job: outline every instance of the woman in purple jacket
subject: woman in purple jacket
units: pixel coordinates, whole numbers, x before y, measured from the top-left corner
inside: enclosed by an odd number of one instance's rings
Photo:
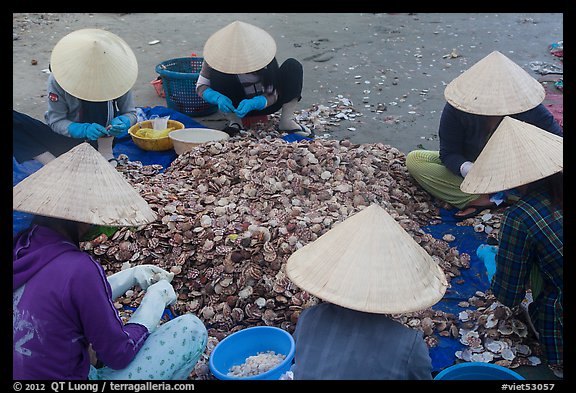
[[[13,243],[13,380],[37,379],[56,380],[79,379],[187,379],[205,348],[207,340],[207,329],[195,315],[186,314],[158,326],[166,307],[177,299],[171,281],[174,275],[152,265],[142,265],[129,268],[108,276],[96,259],[79,248],[80,240],[93,224],[116,227],[145,225],[155,220],[156,215],[135,189],[89,143],[82,143],[52,161],[13,187],[13,209],[36,215],[32,225],[15,236]],[[141,303],[125,325],[120,318],[113,301],[137,284],[146,292]],[[96,368],[90,362],[91,348],[104,367]]]
[[[465,193],[460,190],[460,185],[489,139],[504,117],[508,116],[536,126],[554,134],[562,136],[564,132],[551,113],[542,103],[545,97],[545,92],[543,86],[519,66],[498,51],[494,51],[456,78],[446,87],[444,95],[447,100],[440,119],[439,132],[440,151],[417,150],[411,151],[406,158],[407,170],[423,188],[435,197],[446,202],[460,210],[453,216],[459,220],[474,216],[485,209],[496,207],[509,197],[513,201],[515,196],[502,193],[478,195]]]

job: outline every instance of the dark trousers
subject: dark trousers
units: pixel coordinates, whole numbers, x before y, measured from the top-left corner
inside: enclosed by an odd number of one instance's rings
[[[46,152],[50,152],[57,157],[81,143],[86,141],[83,139],[77,139],[61,135],[55,132],[46,124],[25,114],[13,110],[13,155],[16,160],[20,164]],[[97,149],[97,141],[89,141],[92,146]]]
[[[275,86],[278,93],[278,98],[276,102],[263,110],[249,112],[249,116],[255,116],[266,115],[274,113],[281,109],[282,105],[295,99],[300,102],[303,84],[303,68],[300,62],[293,58],[289,58],[282,63],[278,70]],[[215,90],[229,97],[236,108],[242,100],[247,98],[241,85],[236,77],[232,80],[231,78],[225,78],[219,79],[218,77],[211,79],[211,87]]]

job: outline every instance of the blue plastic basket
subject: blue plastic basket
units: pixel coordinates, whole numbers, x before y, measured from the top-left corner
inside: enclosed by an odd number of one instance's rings
[[[461,363],[448,367],[436,375],[434,379],[437,380],[525,380],[525,378],[519,374],[505,367],[490,363],[476,362],[469,362],[465,363]]]
[[[157,65],[155,70],[160,75],[168,108],[175,110],[191,117],[206,116],[216,112],[218,107],[203,100],[196,92],[196,85],[202,65],[203,57],[184,57],[167,60]]]

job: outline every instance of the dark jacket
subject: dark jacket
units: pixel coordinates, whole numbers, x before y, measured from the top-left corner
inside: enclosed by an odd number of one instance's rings
[[[319,380],[432,380],[432,366],[428,348],[425,342],[421,331],[409,328],[383,314],[366,313],[345,308],[329,303],[321,304],[305,309],[299,317],[294,334],[296,344],[295,355],[295,362],[293,367],[294,379]]]
[[[475,161],[486,144],[491,133],[486,124],[488,116],[472,114],[459,110],[446,103],[441,116],[439,130],[440,152],[440,158],[445,166],[457,176],[461,176],[460,167],[465,161]],[[563,130],[550,112],[544,105],[540,104],[534,108],[525,112],[512,115],[510,117],[533,125],[557,135],[563,136]]]

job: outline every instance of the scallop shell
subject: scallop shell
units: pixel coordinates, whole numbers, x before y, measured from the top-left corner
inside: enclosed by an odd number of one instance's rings
[[[475,331],[470,331],[466,333],[460,338],[460,342],[465,345],[467,345],[473,348],[479,347],[483,344],[479,336],[479,333]]]
[[[515,355],[512,349],[508,348],[504,348],[503,350],[502,348],[501,354],[500,352],[502,358],[506,360],[510,361],[514,360],[515,356]]]
[[[519,355],[523,356],[527,356],[531,355],[532,352],[529,346],[524,344],[519,344],[515,346],[516,350],[516,354]]]
[[[468,348],[465,349],[461,351],[457,351],[455,352],[455,356],[460,359],[465,361],[470,362],[472,361],[472,355],[473,355],[472,351]]]
[[[490,351],[497,354],[501,352],[507,346],[502,342],[500,341],[487,338],[484,343],[484,347]]]
[[[479,362],[488,363],[492,361],[494,357],[493,356],[490,352],[481,352],[479,353],[475,353],[471,355],[470,361],[473,362]]]
[[[510,335],[514,332],[511,325],[505,321],[500,321],[498,325],[498,332],[502,334],[503,335]]]
[[[455,240],[455,236],[451,234],[444,234],[442,238],[444,241],[451,242]]]
[[[417,318],[413,318],[409,320],[408,319],[407,325],[410,327],[417,327],[421,325],[421,320]]]
[[[469,312],[466,310],[462,311],[458,314],[458,317],[460,321],[465,322],[469,320]]]
[[[516,319],[512,319],[511,324],[512,331],[518,335],[520,337],[526,337],[528,334],[528,330],[527,325],[520,321]]]

